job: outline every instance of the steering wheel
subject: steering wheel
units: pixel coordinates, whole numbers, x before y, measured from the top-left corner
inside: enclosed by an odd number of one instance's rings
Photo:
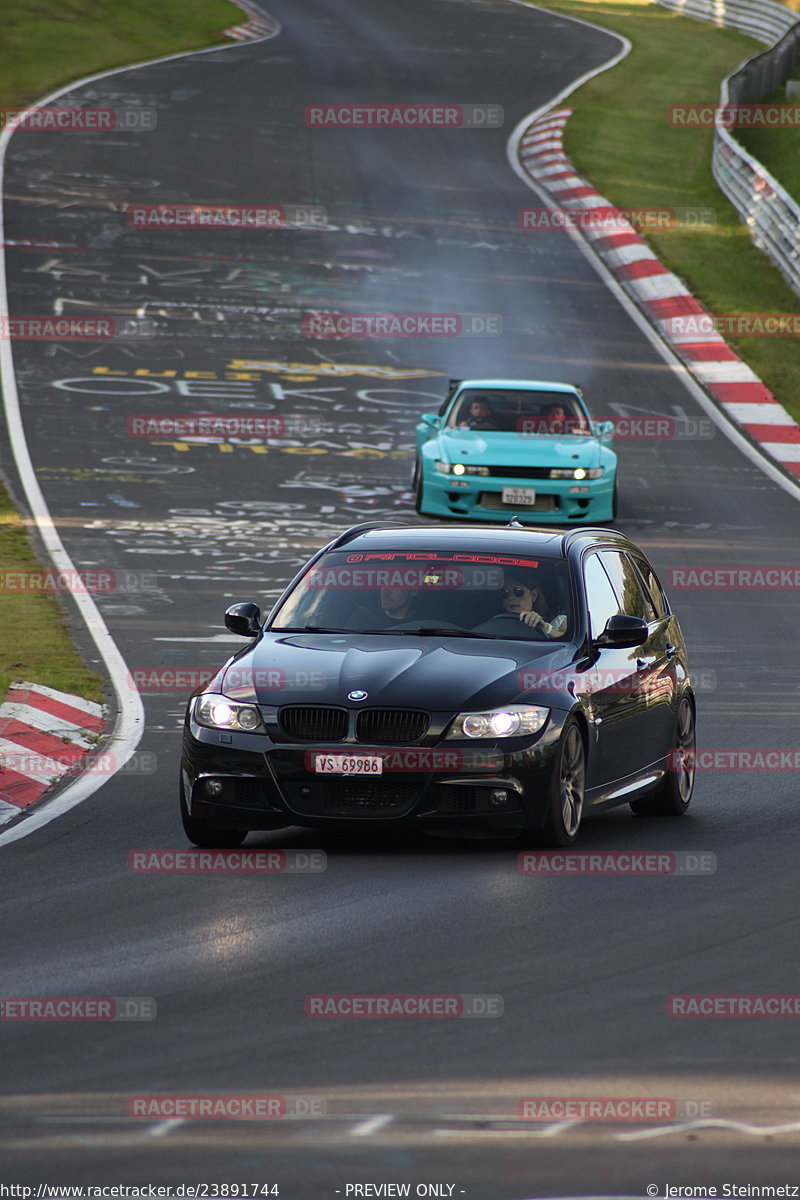
[[[388,629],[416,629],[427,625],[439,629],[446,629],[450,628],[459,631],[466,631],[464,627],[448,621],[432,620],[426,622],[424,619],[419,618],[385,627]]]
[[[540,635],[542,640],[550,640],[550,635],[546,634],[541,625],[532,626],[523,621],[515,614],[505,613],[494,614],[480,624],[484,625],[497,620],[513,621],[517,629],[521,627]]]

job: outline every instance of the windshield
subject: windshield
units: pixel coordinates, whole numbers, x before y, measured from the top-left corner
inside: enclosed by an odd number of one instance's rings
[[[592,432],[586,414],[576,394],[557,391],[527,391],[519,389],[465,389],[460,394],[450,413],[446,428],[518,433],[522,435],[586,435]]]
[[[359,553],[332,550],[309,569],[274,616],[271,631],[304,631],[431,634],[540,640],[569,638],[574,620],[568,566],[563,560],[439,551],[430,553],[396,551]]]

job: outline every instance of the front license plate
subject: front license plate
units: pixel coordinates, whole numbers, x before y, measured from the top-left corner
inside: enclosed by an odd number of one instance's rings
[[[353,775],[378,775],[382,774],[383,759],[379,757],[372,756],[333,755],[315,755],[315,773],[323,773]]]
[[[536,490],[529,488],[504,487],[502,491],[502,501],[507,504],[522,505],[531,505],[535,504],[536,498]]]

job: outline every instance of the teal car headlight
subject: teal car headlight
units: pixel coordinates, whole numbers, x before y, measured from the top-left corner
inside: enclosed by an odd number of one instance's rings
[[[463,738],[473,739],[513,737],[538,733],[543,727],[549,714],[549,709],[543,707],[526,705],[512,705],[505,708],[471,713],[461,713],[455,718],[447,735],[446,739]]]
[[[213,729],[251,732],[255,731],[264,732],[260,711],[255,705],[237,703],[220,694],[212,693],[204,693],[195,699],[194,718],[200,724]]]
[[[451,474],[457,476],[469,475],[478,476],[488,476],[490,472],[489,468],[485,466],[476,466],[459,463],[455,463],[451,464],[440,460],[435,460],[435,470],[444,474]]]
[[[572,480],[595,479],[600,478],[604,472],[603,466],[592,468],[554,468],[549,471],[549,479],[565,479]]]

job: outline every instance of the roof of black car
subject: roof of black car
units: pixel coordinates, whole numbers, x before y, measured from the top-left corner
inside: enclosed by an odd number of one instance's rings
[[[376,522],[353,528],[345,532],[331,545],[330,549],[411,550],[474,550],[482,553],[501,552],[506,553],[523,551],[550,557],[561,557],[566,555],[570,544],[578,538],[588,543],[598,540],[628,544],[628,540],[616,530],[586,527],[563,530],[528,527],[436,524],[414,525]]]

